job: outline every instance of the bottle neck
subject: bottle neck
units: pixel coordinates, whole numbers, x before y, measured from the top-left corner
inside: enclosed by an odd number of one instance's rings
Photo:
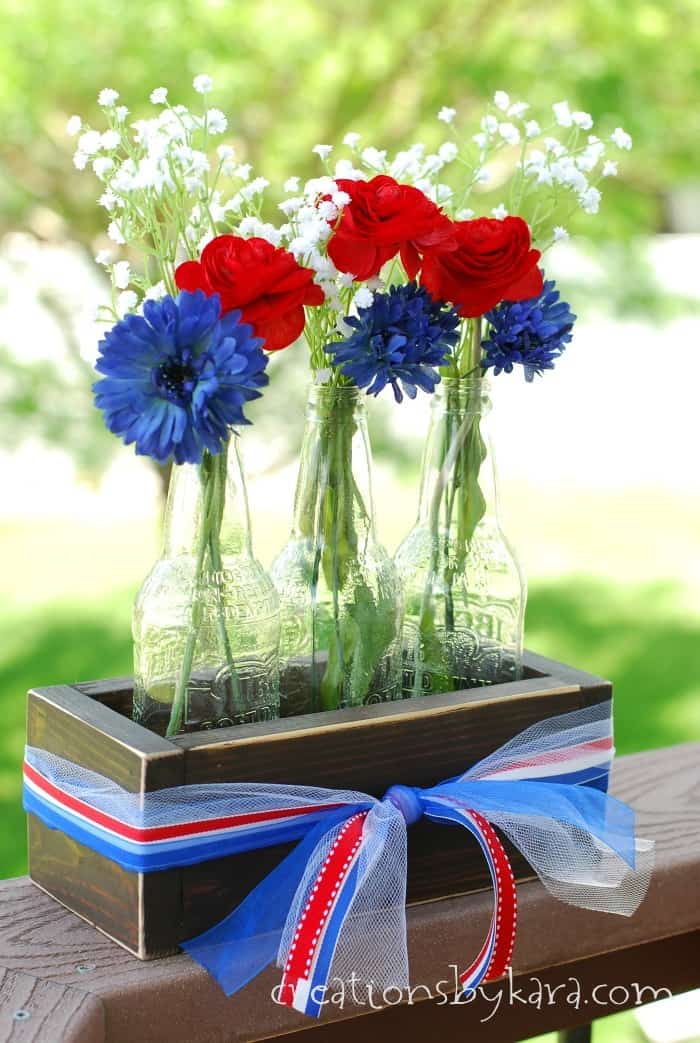
[[[443,378],[432,397],[430,425],[423,455],[418,522],[442,529],[466,526],[473,531],[466,534],[469,538],[479,521],[496,512],[495,477],[486,417],[490,411],[489,386],[483,378],[464,377],[460,378]]]
[[[219,546],[222,557],[241,555],[252,556],[252,547],[249,509],[239,439],[233,434],[229,444],[216,456],[206,453],[199,465],[175,465],[172,471],[165,514],[163,540],[163,556],[169,558],[192,554],[207,519],[207,513],[219,532]]]
[[[328,535],[328,527],[350,524],[354,535],[374,535],[374,511],[371,478],[371,456],[364,399],[356,387],[318,384],[309,389],[295,498],[293,533],[296,537],[324,540]]]

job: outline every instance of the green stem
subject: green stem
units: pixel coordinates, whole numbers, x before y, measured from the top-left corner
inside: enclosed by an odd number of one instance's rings
[[[192,601],[190,611],[190,621],[166,733],[166,738],[178,734],[182,726],[187,693],[202,614],[201,589],[205,560],[210,540],[210,519],[213,484],[211,477],[205,470],[205,459],[199,467],[203,490],[201,523],[196,553],[192,592]]]
[[[221,530],[225,505],[228,452],[228,445],[223,452],[212,459],[212,471],[210,479],[213,487],[211,512],[212,516],[209,538],[209,548],[212,570],[214,574],[214,583],[217,611],[217,625],[221,644],[224,650],[231,683],[233,708],[236,715],[245,712],[240,682],[236,668],[227,629],[225,607],[223,596],[224,572],[221,551]]]

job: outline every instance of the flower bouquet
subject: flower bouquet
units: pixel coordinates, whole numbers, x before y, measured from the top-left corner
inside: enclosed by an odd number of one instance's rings
[[[161,463],[174,462],[164,552],[138,596],[134,619],[136,711],[143,723],[172,735],[181,730],[303,712],[456,689],[520,676],[525,582],[496,516],[491,453],[484,418],[488,404],[487,376],[522,368],[527,382],[551,368],[570,340],[575,317],[541,267],[544,250],[567,237],[566,220],[575,210],[598,212],[601,180],[618,172],[588,114],[557,102],[548,127],[531,118],[528,106],[498,91],[473,136],[457,133],[456,110],[444,107],[438,115],[447,137],[433,153],[419,143],[390,156],[348,132],[339,156],[331,145],[314,146],[325,172],[303,183],[291,176],[276,196],[228,144],[212,145],[228,129],[225,114],[207,105],[212,80],[198,75],[193,85],[204,101],[198,113],[170,103],[164,87],[150,95],[157,114],[131,123],[114,90],[99,94],[109,127],[100,133],[72,117],[68,130],[78,135],[75,165],[91,166],[105,188],[99,201],[109,214],[109,237],[140,255],[138,269],[103,252],[97,258],[111,274],[112,299],[103,316],[114,324],[101,343],[95,398],[111,431]],[[267,360],[304,336],[308,350],[311,380],[291,537],[271,568],[274,588],[253,556],[238,437],[245,403],[258,396],[274,369]],[[397,403],[422,391],[433,396],[432,423],[424,454],[418,521],[392,562],[376,537],[364,402],[390,386]],[[619,127],[609,136],[616,149],[630,149],[630,137]]]

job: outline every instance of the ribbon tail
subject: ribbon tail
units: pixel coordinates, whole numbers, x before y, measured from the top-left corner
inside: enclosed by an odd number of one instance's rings
[[[250,892],[237,908],[220,922],[205,932],[181,944],[182,949],[213,976],[227,995],[237,992],[276,959],[282,935],[291,905],[312,853],[326,834],[356,810],[350,805],[326,813],[323,819],[300,841],[292,852]]]
[[[382,803],[367,811],[360,811],[345,823],[329,845],[318,851],[297,897],[285,944],[281,948],[284,969],[278,1001],[312,1017],[320,1018],[326,999],[332,972],[334,982],[367,982],[374,986],[385,987],[390,984],[404,989],[408,983],[408,965],[405,912],[406,865],[406,834],[404,821],[393,806]]]
[[[498,836],[487,820],[475,810],[450,803],[439,803],[425,799],[425,813],[429,818],[462,825],[474,835],[480,845],[489,869],[493,888],[494,902],[490,927],[483,945],[475,960],[458,976],[465,994],[471,995],[481,982],[495,980],[503,976],[510,965],[516,936],[517,916],[517,897],[513,871],[508,857]]]

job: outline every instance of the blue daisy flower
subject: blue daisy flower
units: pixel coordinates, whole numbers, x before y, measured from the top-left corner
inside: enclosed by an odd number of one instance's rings
[[[418,388],[432,394],[440,378],[436,368],[442,365],[459,338],[458,328],[460,320],[456,311],[433,299],[425,289],[412,283],[391,287],[388,293],[377,293],[369,306],[358,308],[358,317],[348,317],[343,321],[355,331],[348,338],[325,348],[344,375],[375,396],[390,383],[397,403],[403,400],[402,389],[411,398],[415,398]]]
[[[128,444],[135,443],[136,452],[164,463],[172,458],[177,464],[200,462],[205,451],[217,455],[230,436],[231,428],[248,423],[242,410],[246,402],[259,397],[268,377],[264,371],[268,361],[251,326],[241,322],[241,311],[232,311],[220,319],[220,298],[199,291],[143,303],[143,315],[130,314],[115,325],[100,342],[96,370],[104,376],[93,385],[96,406],[103,412],[106,426]]]
[[[489,336],[483,343],[484,355],[482,366],[486,368],[492,367],[495,375],[505,372],[511,373],[515,364],[523,365],[527,382],[533,381],[534,376],[554,367],[554,360],[561,355],[572,338],[572,329],[577,316],[571,312],[569,304],[561,300],[554,281],[545,281],[541,295],[518,302],[505,302],[486,314],[490,327]]]

